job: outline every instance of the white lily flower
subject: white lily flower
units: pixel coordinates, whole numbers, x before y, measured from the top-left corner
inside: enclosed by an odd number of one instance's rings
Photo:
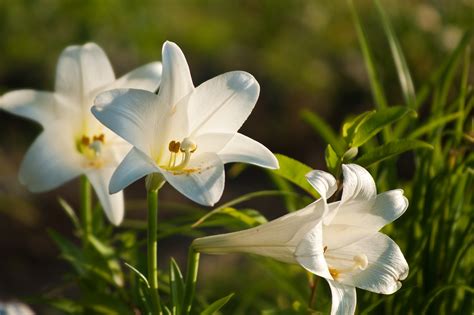
[[[259,93],[259,85],[252,75],[239,71],[225,73],[194,87],[187,62],[180,48],[172,42],[165,42],[162,51],[163,75],[158,95],[137,89],[121,89],[105,92],[97,97],[92,112],[101,122],[134,146],[119,166],[111,179],[110,192],[115,193],[148,174],[158,173],[177,190],[195,202],[205,205],[212,205],[220,199],[224,186],[224,164],[231,162],[243,162],[269,168],[278,168],[278,163],[275,157],[266,147],[252,139],[237,132],[250,114],[256,103]]]
[[[51,190],[84,173],[93,186],[109,220],[116,225],[121,223],[124,213],[123,193],[109,195],[107,187],[113,172],[118,164],[130,148],[128,144],[98,122],[90,113],[90,109],[97,94],[103,91],[120,87],[127,87],[147,89],[153,91],[158,88],[161,77],[161,62],[154,62],[138,68],[116,80],[113,70],[107,57],[101,48],[92,42],[81,46],[69,46],[60,55],[56,71],[55,93],[31,90],[18,90],[7,93],[0,98],[0,108],[19,116],[31,119],[41,124],[44,130],[30,147],[20,167],[19,179],[31,192],[42,192]]]
[[[356,305],[356,287],[377,293],[392,294],[402,286],[400,280],[404,280],[408,273],[408,265],[398,245],[387,236],[379,231],[383,226],[400,217],[408,207],[408,201],[401,190],[392,190],[377,195],[374,180],[365,169],[355,164],[343,165],[343,193],[340,201],[327,204],[327,199],[337,191],[336,179],[330,174],[320,171],[311,171],[306,178],[323,197],[302,209],[257,227],[237,232],[200,238],[194,241],[195,249],[204,253],[219,254],[235,252],[251,253],[270,257],[284,262],[299,264],[307,270],[326,279],[330,286],[332,294],[332,307],[331,314],[354,314]]]

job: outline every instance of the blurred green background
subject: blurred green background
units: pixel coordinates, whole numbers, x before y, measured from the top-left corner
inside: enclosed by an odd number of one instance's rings
[[[316,112],[337,129],[345,118],[374,107],[369,83],[350,12],[346,1],[217,1],[120,1],[0,0],[0,93],[21,88],[53,90],[56,60],[65,46],[94,41],[106,51],[118,76],[144,64],[161,58],[161,46],[166,39],[176,42],[185,53],[196,85],[216,75],[233,70],[244,70],[254,74],[261,86],[261,96],[253,113],[243,127],[242,132],[263,143],[273,151],[286,154],[317,168],[323,168],[324,144],[301,119],[300,111],[306,108]],[[73,183],[47,194],[33,195],[20,186],[16,178],[19,165],[27,148],[40,131],[40,126],[0,111],[0,299],[20,298],[26,295],[37,294],[57,282],[66,266],[56,258],[58,253],[46,233],[48,226],[67,234],[71,227],[55,199],[60,195],[75,205],[77,182]],[[474,26],[474,0],[416,1],[384,0],[383,4],[390,17],[402,46],[416,86],[427,78],[433,70],[456,45],[465,30]],[[372,1],[354,1],[367,31],[390,106],[402,103],[403,99],[388,45]],[[256,189],[268,187],[268,182],[258,176],[260,171],[251,169],[236,181],[228,181],[223,199]],[[127,190],[128,204],[133,205],[145,197],[141,182]],[[186,253],[186,246],[175,246],[176,241],[166,241],[164,252],[180,257]],[[161,197],[167,201],[184,201],[183,197],[167,187]],[[284,209],[272,209],[272,203],[258,205],[271,218],[281,215]],[[215,259],[207,258],[202,262],[204,272],[219,268]],[[138,203],[138,216],[143,215],[145,209]],[[166,211],[160,215],[173,217],[173,213]],[[242,284],[235,284],[235,291],[240,290]],[[235,263],[235,257],[226,263]]]

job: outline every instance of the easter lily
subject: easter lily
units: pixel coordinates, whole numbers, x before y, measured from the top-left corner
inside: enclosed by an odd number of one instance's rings
[[[250,114],[256,103],[259,93],[259,85],[251,74],[239,71],[225,73],[194,87],[187,62],[180,48],[175,43],[165,42],[162,51],[163,73],[158,94],[136,89],[117,89],[100,94],[96,99],[92,111],[98,120],[134,146],[114,173],[109,187],[111,193],[118,192],[133,182],[149,174],[157,174],[184,195],[196,202],[205,205],[212,205],[220,199],[224,186],[224,164],[230,162],[243,162],[269,168],[278,168],[278,163],[274,155],[265,147],[256,141],[237,132]]]
[[[400,217],[408,207],[408,201],[401,190],[392,190],[377,195],[374,180],[365,169],[356,164],[343,165],[343,190],[341,200],[328,204],[326,199],[332,196],[337,190],[336,179],[331,175],[321,171],[313,171],[307,174],[307,180],[323,197],[302,209],[257,227],[242,231],[200,238],[194,241],[195,249],[204,253],[219,254],[235,252],[251,253],[270,257],[284,262],[299,264],[307,270],[328,280],[332,295],[332,307],[331,314],[354,314],[356,305],[356,287],[377,293],[392,294],[402,286],[400,280],[405,279],[408,273],[408,265],[398,245],[387,236],[379,231],[383,226]]]
[[[43,131],[30,147],[20,167],[19,179],[31,192],[42,192],[51,190],[84,173],[93,186],[109,220],[116,225],[121,223],[124,213],[123,196],[122,192],[109,196],[108,184],[114,170],[130,148],[128,144],[100,124],[90,113],[90,109],[97,94],[105,90],[122,87],[142,88],[153,91],[158,88],[161,76],[161,63],[155,62],[141,67],[116,80],[113,70],[107,57],[101,48],[92,42],[81,46],[69,46],[61,54],[57,65],[55,91],[49,92],[30,90],[18,90],[7,93],[0,98],[0,107],[8,112],[36,121],[42,125]]]

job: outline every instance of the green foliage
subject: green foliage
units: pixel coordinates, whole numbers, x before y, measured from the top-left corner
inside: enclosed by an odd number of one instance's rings
[[[218,313],[219,310],[227,304],[232,297],[233,297],[234,293],[232,293],[214,302],[205,309],[199,314],[204,315],[213,315],[217,313]]]

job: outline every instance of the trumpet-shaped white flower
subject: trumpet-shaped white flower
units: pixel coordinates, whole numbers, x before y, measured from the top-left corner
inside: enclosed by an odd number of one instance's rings
[[[119,89],[103,93],[96,98],[93,114],[105,125],[134,146],[119,166],[111,179],[110,192],[115,193],[147,174],[158,173],[181,193],[198,203],[205,205],[212,205],[220,199],[224,186],[224,164],[230,162],[243,162],[270,168],[278,168],[278,162],[272,153],[260,143],[237,132],[252,111],[259,94],[259,85],[252,75],[242,71],[228,72],[207,81],[195,88],[193,84],[188,65],[180,48],[175,43],[165,42],[162,52],[163,74],[158,95],[137,89]]]
[[[18,90],[7,93],[0,98],[0,108],[12,113],[35,121],[41,124],[44,130],[30,147],[21,165],[19,179],[31,192],[44,192],[55,188],[84,173],[93,186],[108,218],[114,224],[120,224],[124,214],[123,193],[109,195],[107,187],[113,172],[120,161],[130,149],[130,145],[103,126],[91,115],[90,109],[97,94],[106,90],[122,87],[141,88],[153,91],[158,88],[161,77],[161,62],[156,62],[140,67],[116,80],[113,70],[107,57],[101,48],[92,42],[81,46],[69,46],[60,55],[56,72],[55,92],[47,92],[31,90]]]
[[[400,217],[408,207],[408,201],[403,195],[403,190],[392,190],[377,195],[375,184],[370,174],[363,168],[355,164],[343,165],[343,193],[340,201],[327,204],[327,199],[337,191],[336,179],[330,174],[320,171],[311,171],[306,178],[323,197],[302,209],[257,227],[242,231],[200,238],[194,241],[195,249],[204,253],[219,254],[235,252],[246,252],[270,257],[285,262],[299,264],[307,270],[326,279],[330,286],[332,294],[332,307],[331,314],[354,314],[356,304],[356,287],[378,293],[387,294],[395,293],[401,286],[400,280],[405,279],[408,273],[408,264],[396,243],[387,236],[379,231],[383,226]]]

